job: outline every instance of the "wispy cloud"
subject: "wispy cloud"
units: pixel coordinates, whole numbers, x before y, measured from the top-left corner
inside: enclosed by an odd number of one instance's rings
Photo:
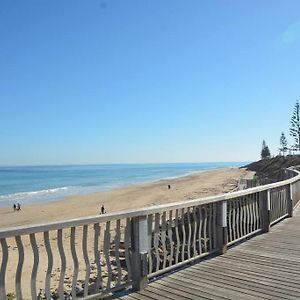
[[[281,41],[286,44],[292,44],[300,40],[300,22],[298,22],[291,24],[281,35]]]

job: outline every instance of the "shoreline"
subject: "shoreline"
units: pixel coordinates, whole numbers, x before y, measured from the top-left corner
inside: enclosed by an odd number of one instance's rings
[[[140,208],[150,206],[205,197],[233,191],[236,187],[238,180],[252,173],[244,169],[236,168],[222,168],[195,172],[171,179],[166,178],[146,183],[139,183],[113,189],[109,191],[103,191],[85,195],[69,196],[62,199],[45,203],[39,203],[22,205],[22,211],[13,212],[12,208],[0,208],[0,229],[18,226],[70,219],[90,216],[99,214],[101,205],[103,204],[107,212],[114,212],[126,209]],[[167,189],[170,183],[171,189]]]
[[[21,211],[13,212],[11,208],[7,209],[0,208],[0,229],[5,230],[12,227],[25,226],[45,223],[98,215],[100,210],[100,207],[103,203],[108,213],[126,210],[143,208],[155,205],[172,203],[182,201],[202,198],[234,191],[237,187],[238,180],[242,178],[251,178],[253,173],[244,169],[234,168],[223,168],[223,169],[204,171],[174,179],[163,179],[155,183],[139,184],[124,188],[115,189],[108,192],[100,192],[89,195],[73,197],[69,197],[64,200],[49,203],[28,205],[24,205]],[[24,255],[25,259],[22,271],[23,277],[23,295],[26,299],[30,297],[30,281],[32,269],[34,263],[31,243],[28,235],[23,235],[22,240],[24,248]],[[7,291],[14,291],[15,285],[15,273],[16,263],[19,259],[19,253],[15,238],[7,238],[8,247],[10,248],[8,263],[8,270],[6,275],[7,283]],[[61,263],[57,258],[60,254],[57,245],[57,230],[49,231],[52,254],[54,259],[51,279],[56,285],[59,279]],[[39,249],[40,261],[46,261],[48,259],[43,232],[36,233],[36,239]],[[68,258],[72,256],[70,237],[70,228],[66,228],[63,232],[62,236],[65,254]],[[87,243],[89,258],[94,256],[93,224],[90,223]],[[73,271],[72,264],[68,264],[66,271],[64,285],[67,290],[71,289]],[[76,230],[76,247],[82,247],[82,227],[78,226]],[[39,273],[39,278],[44,278],[47,269],[46,265],[40,264],[38,271]],[[85,269],[83,265],[80,265],[78,277],[83,282],[85,274]],[[91,268],[91,278],[96,278],[96,268]],[[37,288],[43,288],[43,281],[38,281]],[[102,260],[104,267],[106,262]],[[2,253],[0,249],[0,259]],[[170,190],[167,185],[171,186]],[[112,226],[116,226],[114,222]]]
[[[157,179],[143,181],[134,183],[124,184],[113,186],[109,188],[105,188],[90,192],[86,193],[80,193],[72,195],[68,195],[60,197],[56,199],[52,199],[44,202],[42,201],[38,201],[30,203],[20,203],[22,206],[35,205],[47,204],[55,202],[63,201],[69,198],[86,196],[91,195],[98,193],[107,192],[113,191],[119,189],[123,189],[133,187],[137,187],[141,185],[145,185],[158,183],[162,181],[178,179],[182,178],[196,174],[206,172],[223,169],[225,168],[215,168],[213,169],[201,170],[195,171],[191,171],[187,173],[181,175],[173,176]],[[71,188],[77,186],[66,186],[62,187],[51,188],[42,190],[24,192],[17,192],[12,194],[4,195],[0,195],[0,200],[2,196],[3,197],[8,197],[12,195],[23,194],[33,194],[41,192],[48,191]],[[18,203],[18,201],[16,200],[10,203],[10,205],[4,206],[0,205],[0,209],[8,209],[12,207],[14,203]],[[235,168],[233,167],[227,167],[230,168]],[[91,187],[93,186],[88,186]]]
[[[80,196],[100,192],[104,192],[119,188],[123,188],[138,184],[150,183],[166,179],[170,179],[177,178],[200,172],[222,168],[239,167],[243,164],[237,162],[227,163],[221,162],[219,163],[192,163],[188,164],[184,163],[160,164],[153,164],[103,165],[96,165],[76,167],[77,166],[67,166],[29,167],[24,169],[16,166],[2,172],[2,176],[8,172],[8,177],[3,179],[4,189],[1,190],[0,197],[0,208],[7,208],[12,207],[14,203],[19,203],[23,205],[44,203],[57,201],[72,196]]]

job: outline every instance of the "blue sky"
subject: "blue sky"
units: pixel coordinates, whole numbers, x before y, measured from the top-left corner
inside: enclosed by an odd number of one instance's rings
[[[300,0],[293,0],[235,0],[180,1],[174,0],[109,0],[105,1],[63,0],[1,0],[0,8],[0,164],[62,164],[85,163],[160,162],[248,161],[259,159],[262,140],[265,139],[273,154],[277,153],[280,135],[283,130],[288,136],[289,122],[295,102],[300,99]]]

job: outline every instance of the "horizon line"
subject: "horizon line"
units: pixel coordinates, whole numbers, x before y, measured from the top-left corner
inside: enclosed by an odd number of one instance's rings
[[[146,165],[165,164],[198,164],[209,163],[207,164],[214,163],[249,163],[255,161],[249,160],[241,161],[205,161],[185,162],[186,161],[180,162],[129,162],[122,162],[102,163],[78,163],[58,164],[5,164],[4,165],[0,164],[0,168],[5,167],[33,167],[64,166],[86,166],[107,165],[141,165],[148,164]]]

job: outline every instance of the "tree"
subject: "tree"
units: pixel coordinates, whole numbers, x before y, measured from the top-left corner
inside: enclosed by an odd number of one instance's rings
[[[298,100],[295,105],[293,115],[290,122],[291,123],[290,134],[294,139],[295,143],[293,146],[293,147],[297,152],[297,149],[300,153],[300,106]]]
[[[287,152],[288,148],[288,143],[286,139],[285,134],[283,132],[281,133],[280,142],[281,148],[279,148],[280,152],[284,153],[283,154],[284,157],[286,152]]]
[[[269,148],[266,144],[265,140],[263,140],[261,154],[261,159],[266,159],[271,157],[271,156]]]

